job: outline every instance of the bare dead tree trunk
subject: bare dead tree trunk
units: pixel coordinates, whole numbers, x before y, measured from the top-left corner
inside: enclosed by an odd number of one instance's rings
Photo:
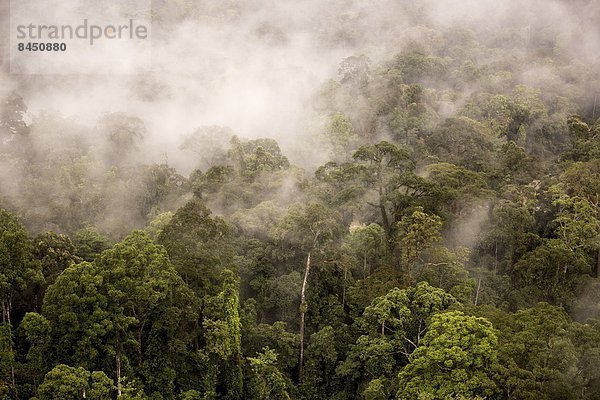
[[[477,291],[476,289],[476,294],[474,302],[474,305],[477,306],[478,302],[479,292],[480,294],[480,289],[482,278],[479,278],[478,282]]]
[[[299,381],[302,381],[303,369],[304,345],[305,314],[307,310],[306,297],[305,297],[307,285],[307,280],[310,272],[311,262],[311,252],[309,251],[307,258],[305,269],[303,282],[301,292],[300,315],[300,344],[299,367]]]
[[[8,330],[9,350],[11,354],[13,353],[12,332],[11,312],[12,304],[10,297],[8,301],[2,301],[3,324],[4,323],[8,324]],[[16,394],[15,374],[14,365],[11,361],[10,371],[11,369],[11,375],[12,391]]]

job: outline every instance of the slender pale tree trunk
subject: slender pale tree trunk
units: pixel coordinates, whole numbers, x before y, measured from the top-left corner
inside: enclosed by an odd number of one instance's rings
[[[481,284],[482,278],[479,278],[478,283],[478,284],[475,297],[474,304],[476,307],[478,304],[478,299],[480,291]]]
[[[498,265],[498,243],[496,238],[495,243],[495,257],[494,272],[497,273]]]
[[[299,380],[302,381],[303,369],[304,345],[305,316],[307,310],[306,297],[307,280],[310,272],[311,262],[311,252],[309,251],[307,258],[305,269],[303,282],[301,292],[300,315],[300,344],[299,367]]]
[[[13,354],[12,333],[11,310],[12,306],[12,302],[10,298],[6,301],[2,301],[3,323],[6,323],[8,325],[9,333],[8,331],[9,349],[10,353]],[[14,365],[11,361],[11,377],[12,389],[16,394],[15,374]]]

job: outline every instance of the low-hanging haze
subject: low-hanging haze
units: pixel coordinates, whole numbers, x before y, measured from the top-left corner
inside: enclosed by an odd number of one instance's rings
[[[476,40],[489,46],[513,47],[525,57],[529,41],[548,41],[581,62],[596,63],[599,55],[597,2],[537,1],[456,1],[447,0],[414,2],[382,0],[360,1],[193,1],[152,1],[152,70],[129,75],[11,75],[4,72],[0,78],[2,93],[17,89],[28,106],[29,119],[43,111],[54,111],[92,127],[103,112],[124,112],[140,117],[147,126],[146,153],[150,159],[158,160],[168,152],[169,161],[177,165],[176,151],[182,137],[202,125],[228,126],[243,137],[272,137],[279,140],[292,160],[300,161],[293,151],[319,122],[311,104],[314,95],[327,79],[336,79],[339,62],[349,56],[365,54],[377,65],[399,51],[410,41],[427,45],[436,40],[436,32],[462,28],[472,31]],[[543,86],[544,65],[522,66],[522,81]],[[6,57],[3,70],[8,70]]]

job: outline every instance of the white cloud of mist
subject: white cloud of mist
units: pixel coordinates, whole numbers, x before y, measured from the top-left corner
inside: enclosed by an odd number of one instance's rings
[[[339,62],[350,55],[367,54],[376,64],[397,52],[410,40],[435,40],[435,31],[458,27],[473,30],[478,41],[491,43],[505,32],[509,39],[509,31],[516,28],[522,42],[516,41],[510,45],[527,48],[527,40],[541,40],[536,36],[545,35],[553,41],[559,33],[569,54],[577,53],[582,59],[599,55],[597,39],[589,36],[582,42],[583,29],[591,24],[572,1],[535,1],[524,3],[516,0],[500,2],[489,0],[430,0],[417,3],[387,0],[323,1],[311,0],[303,2],[258,0],[250,1],[155,1],[153,5],[152,72],[129,75],[0,76],[3,87],[17,88],[33,115],[44,110],[55,110],[90,126],[105,112],[124,112],[141,117],[148,128],[145,152],[149,162],[161,160],[169,152],[169,161],[179,168],[190,169],[188,165],[177,165],[177,149],[183,137],[201,125],[219,125],[231,127],[241,137],[275,137],[295,163],[303,160],[294,156],[294,151],[306,138],[315,117],[311,104],[312,97],[327,79],[336,77]],[[525,73],[523,80],[540,81],[535,75]],[[425,24],[432,29],[414,28]]]

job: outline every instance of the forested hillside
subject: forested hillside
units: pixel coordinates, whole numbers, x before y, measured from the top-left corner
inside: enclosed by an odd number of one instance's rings
[[[293,18],[284,12],[300,7],[263,2],[155,2],[156,46],[165,46],[167,35],[192,31],[198,20],[219,44],[238,37],[230,33],[244,30],[262,60],[198,62],[198,73],[170,77],[168,69],[129,78],[126,94],[102,87],[106,78],[1,76],[4,86],[0,105],[0,399],[600,400],[600,2],[309,2],[317,10]],[[250,75],[239,86],[230,85],[234,68]],[[313,59],[291,59],[303,54],[299,49],[315,42]],[[84,104],[106,105],[92,113]],[[196,123],[200,109],[211,110]],[[226,100],[231,109],[218,113]]]

